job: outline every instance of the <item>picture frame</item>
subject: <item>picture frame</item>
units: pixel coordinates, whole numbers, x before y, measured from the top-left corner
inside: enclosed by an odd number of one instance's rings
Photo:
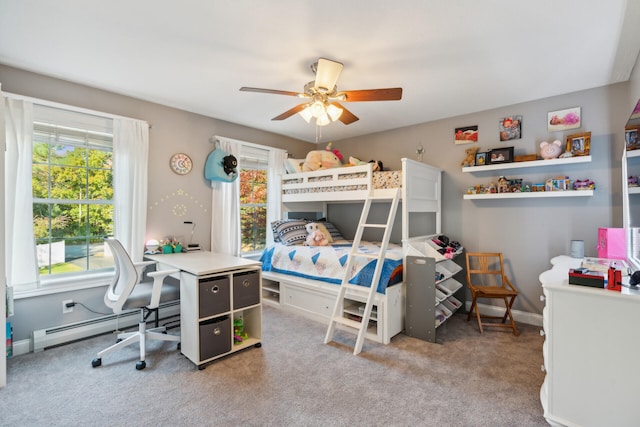
[[[487,152],[486,161],[487,164],[495,164],[510,163],[514,161],[514,147],[504,147],[500,148],[492,149]]]
[[[590,142],[591,132],[585,132],[567,136],[566,141],[566,147],[565,151],[572,154],[574,156],[585,156],[590,154]]]
[[[487,152],[482,152],[480,153],[476,153],[475,158],[475,166],[483,166],[487,164]]]
[[[500,119],[499,124],[499,137],[500,141],[505,141],[522,138],[522,115],[515,115],[513,116],[508,116]]]
[[[548,128],[549,132],[559,131],[577,128],[581,127],[581,107],[574,107],[566,109],[549,112],[547,120]]]
[[[455,128],[454,133],[454,141],[456,145],[462,144],[477,143],[478,141],[478,125],[473,125],[475,126],[470,126]]]
[[[625,134],[626,150],[628,151],[633,150],[640,149],[640,140],[638,139],[640,130],[640,126],[625,126]]]

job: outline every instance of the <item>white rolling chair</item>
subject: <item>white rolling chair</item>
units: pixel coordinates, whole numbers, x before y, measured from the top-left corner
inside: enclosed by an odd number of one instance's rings
[[[94,368],[101,365],[103,356],[129,345],[140,342],[140,359],[135,366],[138,371],[146,368],[145,355],[145,342],[147,338],[154,339],[179,342],[181,336],[166,334],[166,327],[157,327],[158,317],[158,307],[160,303],[179,300],[180,296],[179,284],[163,283],[168,275],[179,272],[177,269],[150,272],[146,275],[154,280],[141,282],[142,273],[147,266],[155,264],[155,262],[142,262],[134,264],[121,243],[115,239],[107,239],[105,240],[112,252],[115,266],[115,275],[104,296],[104,302],[115,314],[134,309],[140,309],[140,320],[138,330],[134,332],[120,333],[115,344],[99,352],[92,362]],[[155,313],[156,327],[151,329],[146,329],[146,320],[151,313]]]

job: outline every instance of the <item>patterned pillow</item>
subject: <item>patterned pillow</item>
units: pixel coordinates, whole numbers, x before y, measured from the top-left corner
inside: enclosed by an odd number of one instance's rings
[[[319,219],[318,222],[324,225],[329,233],[333,239],[334,240],[346,240],[341,233],[336,227],[336,226],[329,222],[324,219]]]
[[[274,237],[274,241],[279,242],[285,245],[290,245],[303,244],[307,237],[306,227],[307,221],[299,219],[290,219],[286,220],[280,220],[272,222],[271,225]]]

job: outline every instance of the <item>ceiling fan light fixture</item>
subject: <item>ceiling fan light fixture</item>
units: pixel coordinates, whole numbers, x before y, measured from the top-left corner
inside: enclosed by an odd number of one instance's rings
[[[308,123],[310,123],[311,119],[313,116],[310,106],[308,106],[299,112],[299,115]]]
[[[333,121],[337,121],[343,112],[343,109],[336,106],[332,104],[330,104],[327,108],[327,113],[331,119]]]
[[[317,118],[324,114],[325,114],[325,107],[324,103],[320,100],[316,100],[310,105],[309,109],[310,109],[313,116]]]
[[[325,112],[316,119],[316,125],[319,126],[325,126],[332,122],[331,121],[329,117]]]

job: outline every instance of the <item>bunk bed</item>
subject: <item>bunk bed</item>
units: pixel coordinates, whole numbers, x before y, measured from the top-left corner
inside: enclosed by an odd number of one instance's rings
[[[363,201],[371,196],[390,200],[400,188],[401,204],[399,211],[401,227],[401,241],[390,245],[386,252],[385,267],[374,301],[374,309],[366,338],[386,344],[403,329],[404,307],[403,295],[404,287],[401,270],[406,267],[406,256],[427,253],[441,256],[432,245],[432,238],[441,233],[441,170],[423,163],[403,158],[401,170],[374,172],[371,164],[282,175],[282,212],[321,212],[326,218],[329,204]],[[329,274],[325,268],[305,270],[302,255],[306,251],[313,257],[335,258],[344,262],[343,246],[348,247],[349,242],[337,239],[328,247],[287,246],[277,242],[265,250],[263,257],[263,303],[302,314],[307,317],[328,323],[338,293],[341,276]],[[357,318],[364,310],[364,301],[353,295],[353,302],[344,306],[345,315]],[[352,283],[372,286],[361,279],[367,273],[359,271],[352,274]],[[288,271],[275,265],[274,260],[283,260],[293,264],[292,271]],[[431,234],[424,234],[424,230],[430,230]]]

